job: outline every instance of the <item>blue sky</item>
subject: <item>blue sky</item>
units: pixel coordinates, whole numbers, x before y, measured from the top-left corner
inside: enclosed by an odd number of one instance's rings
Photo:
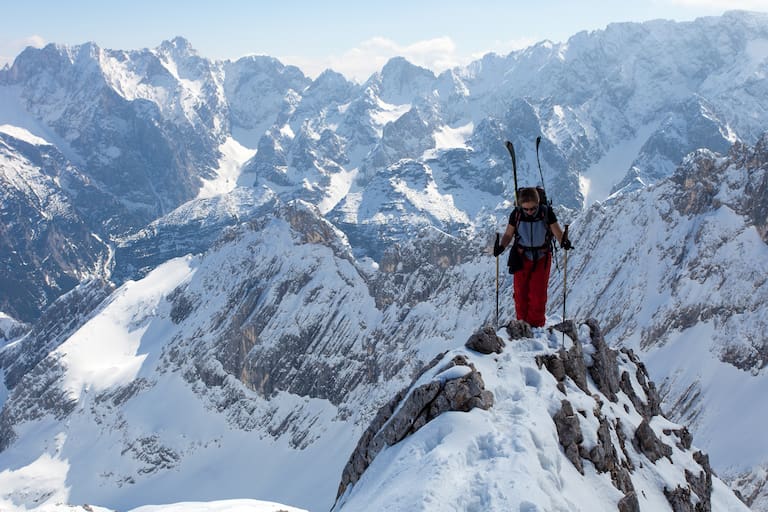
[[[71,45],[92,41],[105,48],[126,50],[157,47],[160,42],[180,35],[188,39],[202,56],[217,59],[233,59],[252,54],[270,55],[287,64],[295,64],[312,77],[329,67],[361,82],[393,56],[402,55],[417,64],[439,71],[469,62],[489,52],[504,54],[544,39],[562,41],[582,30],[602,29],[610,22],[647,20],[661,18],[685,21],[701,16],[718,15],[726,10],[737,8],[768,12],[768,0],[550,0],[546,2],[507,0],[388,0],[384,2],[370,2],[363,0],[316,1],[300,0],[221,0],[217,1],[173,0],[76,0],[68,2],[57,0],[18,0],[0,5],[0,65],[11,62],[26,45],[41,46],[49,42]]]

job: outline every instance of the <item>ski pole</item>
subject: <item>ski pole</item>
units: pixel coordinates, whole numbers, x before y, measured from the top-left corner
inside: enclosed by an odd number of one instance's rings
[[[500,256],[496,255],[496,306],[495,325],[497,332],[499,327],[499,257]],[[497,231],[496,236],[495,248],[499,245],[499,234]]]
[[[563,288],[563,322],[567,321],[566,320],[566,310],[567,288],[567,274],[568,250],[565,250],[564,263]],[[565,228],[561,240],[568,240],[568,235],[569,225],[565,223]],[[561,348],[565,349],[564,348],[564,342],[565,334],[563,331],[562,337],[562,341]]]

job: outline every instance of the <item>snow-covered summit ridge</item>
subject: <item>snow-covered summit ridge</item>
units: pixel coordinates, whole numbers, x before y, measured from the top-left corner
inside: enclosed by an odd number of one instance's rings
[[[416,380],[401,399],[420,393],[423,407],[411,419],[416,431],[401,441],[379,448],[369,467],[338,499],[334,511],[378,510],[572,510],[672,511],[692,510],[749,510],[726,485],[713,475],[706,455],[692,448],[689,431],[660,415],[657,393],[643,365],[631,351],[615,352],[606,346],[596,323],[592,321],[561,349],[560,333],[540,330],[514,339],[501,330],[500,354],[482,355],[466,348],[449,351]],[[460,366],[446,370],[445,363],[458,358],[469,361],[495,398],[491,409],[444,413],[425,423],[419,419],[439,401],[424,392],[426,383],[463,378],[468,370],[445,376]],[[492,328],[485,336],[495,338]]]

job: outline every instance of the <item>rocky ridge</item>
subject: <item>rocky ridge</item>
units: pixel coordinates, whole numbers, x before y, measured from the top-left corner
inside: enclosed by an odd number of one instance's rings
[[[343,472],[336,500],[343,495],[349,485],[354,485],[379,452],[387,446],[392,446],[418,430],[439,415],[449,411],[467,412],[477,407],[487,410],[493,405],[493,394],[486,389],[481,375],[466,357],[457,355],[446,364],[443,360],[445,354],[441,354],[423,368],[410,387],[395,395],[390,402],[381,408],[366,431],[362,435]],[[434,369],[427,383],[420,382],[423,375]]]
[[[561,453],[585,479],[595,473],[608,475],[610,484],[618,491],[615,506],[619,511],[661,510],[655,499],[661,499],[674,512],[717,510],[727,501],[729,510],[746,509],[731,492],[729,499],[713,488],[714,475],[707,455],[693,448],[693,438],[686,427],[672,423],[662,416],[659,395],[643,364],[631,350],[614,350],[608,347],[595,320],[584,322],[585,334],[571,320],[553,327],[569,335],[569,343],[557,349],[558,337],[551,329],[546,348],[540,346],[529,355],[517,352],[516,357],[532,357],[538,369],[525,372],[525,381],[530,385],[539,385],[546,371],[557,391],[550,395],[551,428],[555,430]],[[469,352],[462,354],[441,354],[421,370],[410,387],[400,392],[382,408],[360,439],[342,474],[335,511],[358,510],[360,506],[356,486],[367,485],[361,478],[378,454],[392,446],[405,444],[407,438],[447,411],[469,412],[478,407],[492,414],[497,406],[504,407],[486,386],[474,363],[491,356],[500,365],[500,357],[506,350],[519,351],[515,345],[537,337],[525,323],[513,321],[507,326],[504,338],[488,327],[474,333],[466,343]],[[415,505],[420,498],[387,491],[395,511],[406,500]],[[486,510],[507,510],[492,501],[485,504]],[[390,476],[389,486],[397,486],[397,478]],[[665,474],[662,479],[651,474]],[[384,470],[378,466],[377,475]]]
[[[650,380],[645,367],[632,350],[624,349],[617,351],[608,347],[595,320],[591,318],[584,323],[589,327],[590,344],[587,358],[579,337],[574,335],[575,328],[570,321],[556,327],[571,336],[572,346],[567,350],[561,348],[557,353],[538,357],[537,362],[554,376],[562,393],[568,395],[565,383],[567,378],[584,393],[590,393],[590,380],[602,396],[594,395],[596,405],[592,412],[598,420],[599,427],[596,432],[598,443],[589,449],[583,445],[585,438],[579,416],[586,417],[588,412],[574,409],[568,398],[562,398],[560,410],[553,417],[561,444],[567,457],[583,475],[585,461],[590,461],[599,473],[609,473],[614,486],[625,495],[617,504],[620,512],[639,511],[640,507],[631,476],[636,463],[627,451],[629,444],[652,463],[664,458],[673,463],[673,446],[688,454],[699,467],[693,470],[684,468],[686,485],[680,484],[672,488],[665,485],[663,491],[674,512],[712,510],[711,498],[713,473],[707,455],[699,451],[692,452],[692,436],[685,426],[668,426],[657,433],[660,422],[654,418],[662,418],[661,399],[654,383]],[[639,425],[626,425],[618,418],[605,417],[603,397],[615,404],[619,404],[619,393],[623,393],[624,409],[629,410],[627,399],[641,419]],[[625,368],[619,368],[619,358],[624,364]]]

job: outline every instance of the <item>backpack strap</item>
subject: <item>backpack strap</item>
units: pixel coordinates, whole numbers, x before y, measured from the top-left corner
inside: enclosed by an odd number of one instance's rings
[[[522,209],[520,206],[516,206],[514,210],[513,211],[513,221],[514,219],[513,225],[515,229],[516,230],[517,230],[522,214]]]

